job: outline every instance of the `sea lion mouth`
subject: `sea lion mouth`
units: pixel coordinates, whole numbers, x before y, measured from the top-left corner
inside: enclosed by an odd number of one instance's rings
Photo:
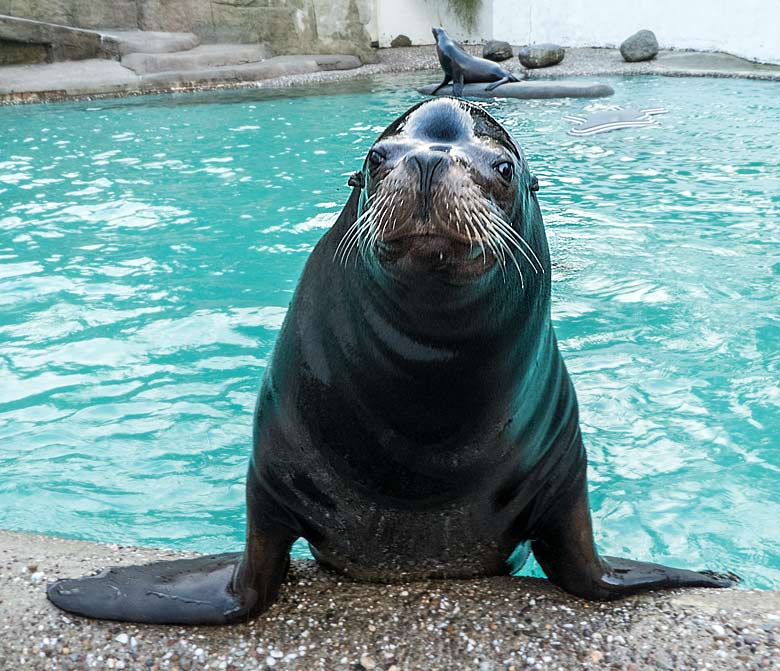
[[[442,272],[452,275],[461,275],[465,277],[480,275],[492,268],[497,261],[496,257],[484,248],[485,246],[457,238],[449,233],[412,233],[393,236],[377,242],[377,255],[381,261],[402,267],[407,267],[432,272]]]
[[[373,234],[373,244],[367,245],[367,250],[377,252],[379,260],[412,270],[443,271],[451,275],[461,272],[470,277],[488,272],[503,256],[495,240],[495,226],[490,217],[499,218],[498,209],[474,180],[474,176],[462,162],[458,163],[441,150],[425,154],[421,160],[418,154],[412,154],[380,182],[374,192],[365,196],[365,228]]]
[[[379,238],[378,242],[390,245],[403,242],[416,244],[422,246],[440,244],[447,244],[459,248],[476,248],[478,252],[481,246],[485,243],[476,236],[472,237],[456,229],[448,223],[442,222],[433,223],[429,221],[424,224],[410,225],[404,226],[400,229],[394,229],[384,234]]]

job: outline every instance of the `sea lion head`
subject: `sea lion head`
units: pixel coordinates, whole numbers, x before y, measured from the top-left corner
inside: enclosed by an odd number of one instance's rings
[[[454,98],[441,98],[416,105],[391,124],[369,150],[362,169],[351,182],[360,192],[356,220],[341,242],[339,253],[344,260],[354,248],[379,273],[419,273],[457,286],[497,278],[525,285],[532,274],[544,273],[548,262],[540,214],[535,195],[536,180],[531,177],[523,153],[506,130],[478,105]]]

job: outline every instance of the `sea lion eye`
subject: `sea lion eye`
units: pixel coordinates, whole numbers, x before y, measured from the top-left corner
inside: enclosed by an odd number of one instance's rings
[[[513,175],[514,171],[512,163],[508,161],[501,161],[495,165],[495,168],[503,179],[508,182],[512,180]]]
[[[385,160],[385,156],[377,150],[372,149],[368,155],[368,161],[371,167],[376,168],[382,164]]]

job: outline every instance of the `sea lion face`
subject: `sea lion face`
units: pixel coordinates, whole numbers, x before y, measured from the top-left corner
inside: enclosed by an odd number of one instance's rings
[[[519,265],[533,254],[516,226],[523,200],[519,196],[531,183],[524,158],[506,131],[478,106],[455,99],[438,99],[419,105],[391,125],[370,149],[364,165],[359,213],[354,232],[355,246],[386,270],[432,273],[458,285],[498,272],[504,275],[520,271]]]

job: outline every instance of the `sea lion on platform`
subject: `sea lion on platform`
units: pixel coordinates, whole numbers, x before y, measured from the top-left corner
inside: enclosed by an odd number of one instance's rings
[[[434,90],[433,94],[447,84],[452,81],[453,94],[458,97],[462,97],[464,84],[492,82],[485,90],[491,91],[500,85],[509,82],[516,82],[520,81],[513,73],[503,68],[495,62],[468,54],[455,43],[442,28],[433,28],[432,33],[436,40],[436,46],[438,58],[445,75],[442,83]]]
[[[593,542],[586,481],[586,462],[573,386],[558,349],[550,314],[550,260],[534,180],[521,150],[504,128],[477,105],[450,98],[419,103],[392,123],[370,149],[343,211],[309,257],[280,333],[258,398],[254,421],[254,448],[247,479],[247,538],[244,552],[109,569],[96,576],[50,584],[48,598],[64,610],[96,618],[179,624],[220,624],[245,620],[267,609],[276,599],[288,566],[290,547],[297,537],[306,538],[320,563],[354,578],[383,581],[507,574],[519,568],[531,549],[552,582],[570,593],[590,599],[614,599],[648,589],[685,586],[726,587],[735,577],[599,556]]]

